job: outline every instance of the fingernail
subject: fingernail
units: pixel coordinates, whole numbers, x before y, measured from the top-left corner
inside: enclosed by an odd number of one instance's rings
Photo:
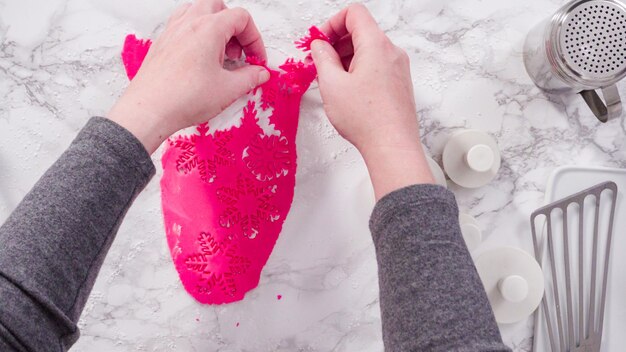
[[[265,69],[263,69],[259,74],[259,84],[263,84],[267,82],[270,78],[270,73]]]

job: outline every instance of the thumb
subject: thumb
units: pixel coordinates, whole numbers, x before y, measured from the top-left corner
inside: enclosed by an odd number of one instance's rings
[[[227,89],[232,96],[233,100],[235,100],[244,95],[256,87],[265,83],[270,79],[270,74],[268,70],[263,67],[255,65],[248,65],[230,72],[230,75]]]
[[[331,44],[322,40],[314,40],[311,45],[311,54],[319,75],[322,79],[327,76],[331,77],[339,72],[345,72],[340,58],[338,54]]]

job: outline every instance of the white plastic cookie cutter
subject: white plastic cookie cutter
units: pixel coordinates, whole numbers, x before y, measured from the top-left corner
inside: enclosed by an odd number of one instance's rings
[[[483,253],[474,261],[486,291],[497,322],[503,324],[509,324],[521,321],[528,317],[538,308],[544,293],[544,282],[543,273],[539,265],[531,255],[519,249],[511,247],[502,247]]]
[[[429,165],[429,167],[435,179],[436,184],[440,185],[447,188],[448,187],[446,178],[444,173],[442,169],[438,163],[433,159],[429,150],[423,143],[422,147],[425,153],[426,159]]]
[[[428,156],[426,156],[427,161],[437,184],[447,188],[447,183],[444,172],[434,159]]]
[[[443,157],[443,163],[445,171],[452,181],[461,186],[467,188],[478,188],[487,184],[495,178],[501,166],[501,157],[499,149],[495,140],[490,136],[482,131],[474,130],[466,130],[455,133],[450,139],[444,148]]]
[[[472,252],[477,249],[482,241],[482,231],[477,220],[472,216],[467,214],[461,213],[459,216],[459,222],[462,234],[469,251]]]

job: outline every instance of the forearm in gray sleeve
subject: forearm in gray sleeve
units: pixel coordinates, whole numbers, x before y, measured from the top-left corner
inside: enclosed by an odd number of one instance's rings
[[[385,350],[391,351],[510,351],[503,343],[485,292],[470,255],[461,235],[458,219],[458,208],[453,194],[443,187],[431,185],[416,185],[393,192],[379,201],[372,215],[370,225],[377,254],[380,286],[380,300]]]
[[[95,117],[88,122],[67,150],[41,178],[0,228],[0,350],[5,351],[65,351],[77,340],[79,333],[76,325],[103,261],[123,218],[136,196],[141,192],[155,172],[150,156],[140,142],[128,131],[107,119]]]

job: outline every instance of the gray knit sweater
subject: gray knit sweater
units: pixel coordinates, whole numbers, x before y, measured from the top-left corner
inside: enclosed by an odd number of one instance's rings
[[[90,120],[67,150],[30,191],[0,229],[0,351],[66,351],[79,337],[77,322],[108,250],[129,207],[155,173],[150,157],[139,141],[125,129],[107,119],[96,117]],[[411,186],[386,196],[375,208],[370,223],[379,265],[380,293],[384,343],[387,351],[508,351],[502,342],[485,294],[469,254],[460,235],[456,203],[452,194],[440,186]]]

